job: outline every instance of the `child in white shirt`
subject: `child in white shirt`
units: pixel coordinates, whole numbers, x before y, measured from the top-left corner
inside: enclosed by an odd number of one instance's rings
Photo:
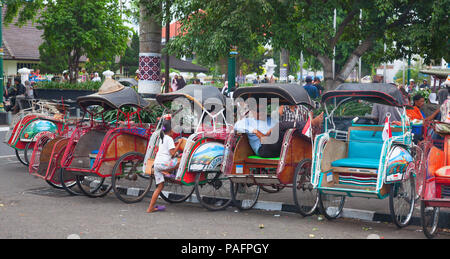
[[[178,167],[178,160],[175,156],[177,151],[181,150],[181,141],[176,146],[172,137],[173,133],[170,120],[165,120],[162,124],[158,149],[153,165],[154,165],[154,174],[155,180],[157,187],[153,193],[151,201],[147,210],[147,212],[161,211],[165,209],[165,206],[155,206],[156,201],[158,197],[164,186],[164,176],[172,176],[169,172]]]

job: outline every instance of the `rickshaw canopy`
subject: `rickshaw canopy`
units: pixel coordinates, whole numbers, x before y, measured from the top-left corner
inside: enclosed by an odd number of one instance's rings
[[[140,108],[146,108],[149,104],[146,100],[141,97],[133,88],[125,87],[118,91],[109,92],[103,94],[99,92],[94,94],[78,97],[77,100],[78,105],[84,110],[90,112],[86,109],[90,106],[95,105],[102,106],[106,110],[115,110],[120,109],[125,106],[132,106]]]
[[[329,91],[323,94],[322,99],[322,103],[330,102],[336,100],[336,103],[340,103],[343,101],[345,102],[355,100],[365,100],[371,102],[383,104],[391,106],[401,107],[406,106],[403,102],[402,94],[398,88],[393,85],[389,84],[373,83],[345,83],[338,86],[335,90]]]
[[[307,91],[302,86],[295,84],[266,84],[262,85],[248,87],[242,87],[235,90],[233,94],[233,99],[241,98],[245,100],[249,98],[254,98],[258,100],[260,98],[266,98],[270,100],[272,98],[278,98],[280,105],[305,105],[314,108],[315,104],[311,99]]]
[[[159,94],[156,97],[157,102],[161,105],[167,102],[172,101],[178,98],[185,98],[192,102],[193,102],[203,108],[205,104],[216,104],[220,105],[225,106],[225,99],[224,95],[220,92],[218,88],[210,85],[202,85],[190,84],[181,89],[174,92]]]

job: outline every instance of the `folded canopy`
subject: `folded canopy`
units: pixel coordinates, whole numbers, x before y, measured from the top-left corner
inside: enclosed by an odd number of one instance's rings
[[[306,105],[311,107],[315,107],[314,103],[309,96],[308,92],[302,86],[295,84],[265,84],[249,87],[244,87],[238,88],[234,91],[233,96],[234,99],[241,98],[245,100],[249,98],[254,98],[257,100],[261,98],[266,98],[269,102],[271,98],[278,98],[281,105]]]
[[[179,90],[174,92],[159,94],[155,97],[159,104],[164,104],[165,102],[172,101],[178,98],[186,98],[191,101],[203,107],[207,103],[211,103],[218,104],[224,106],[225,104],[224,95],[220,92],[218,88],[208,85],[202,85],[190,84]]]
[[[106,110],[112,110],[119,109],[125,106],[132,106],[142,108],[148,107],[149,103],[145,100],[132,88],[128,87],[124,87],[124,88],[112,91],[102,93],[100,92],[93,94],[85,96],[78,97],[77,100],[78,105],[84,110],[86,111],[89,106],[95,105],[102,106]]]
[[[365,100],[371,102],[400,107],[405,106],[403,102],[402,94],[399,89],[395,86],[390,84],[372,83],[365,83],[361,84],[357,83],[345,83],[338,86],[335,90],[329,91],[323,94],[322,99],[322,103],[327,103],[336,100],[336,103],[339,103],[344,100],[346,101],[357,100]]]

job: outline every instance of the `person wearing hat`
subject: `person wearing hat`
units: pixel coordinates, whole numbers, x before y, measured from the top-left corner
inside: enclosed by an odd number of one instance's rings
[[[313,83],[314,86],[318,89],[319,93],[320,96],[324,91],[325,90],[323,86],[321,86],[320,82],[321,84],[321,82],[319,77],[315,77]]]
[[[311,76],[307,76],[305,80],[306,84],[304,85],[304,89],[308,92],[309,96],[314,99],[319,97],[319,92],[317,88],[312,83],[312,78]]]
[[[419,87],[421,89],[428,89],[429,87],[428,82],[427,84],[427,79],[424,79],[423,82]]]
[[[408,87],[408,92],[413,92],[414,90],[418,90],[416,85],[414,79],[410,79],[410,83]]]

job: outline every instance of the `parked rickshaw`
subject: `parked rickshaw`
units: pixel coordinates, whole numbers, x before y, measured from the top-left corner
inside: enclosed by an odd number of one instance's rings
[[[417,158],[421,160],[417,175],[418,181],[418,188],[420,199],[420,204],[421,222],[425,236],[429,238],[433,238],[437,234],[438,230],[439,216],[441,208],[450,208],[450,124],[444,122],[432,121],[429,128],[434,131],[427,131],[431,134],[425,134],[425,139],[420,145],[423,151],[423,156]]]
[[[69,193],[76,194],[66,183],[76,181],[77,186],[84,195],[94,198],[105,196],[111,189],[120,200],[126,203],[134,203],[142,200],[151,187],[151,183],[141,170],[145,152],[149,137],[153,129],[152,125],[142,124],[139,113],[150,104],[133,89],[126,87],[111,79],[107,78],[100,89],[98,93],[77,98],[78,105],[90,116],[90,122],[79,123],[69,139],[61,140],[65,142],[63,152],[53,153],[49,160],[53,161],[55,155],[61,156],[59,174],[60,183]],[[117,118],[115,123],[111,123],[104,120],[105,112],[117,111]],[[132,123],[133,116],[138,117],[139,123]],[[126,120],[121,122],[119,118],[122,114]],[[53,149],[57,148],[58,141],[53,145]],[[103,118],[100,122],[93,118]],[[125,107],[133,107],[133,109],[125,109]]]
[[[5,137],[5,142],[11,147],[15,149],[15,153],[19,161],[24,165],[28,166],[32,151],[38,136],[40,134],[44,132],[49,133],[53,133],[57,135],[62,135],[67,133],[68,131],[66,111],[68,107],[67,105],[57,103],[42,101],[36,101],[30,108],[22,110],[16,116],[11,124],[11,128],[7,133]]]
[[[313,150],[312,168],[313,174],[312,183],[319,192],[319,208],[322,214],[328,219],[335,219],[340,215],[343,209],[346,197],[361,197],[382,199],[389,198],[389,207],[393,222],[399,227],[404,227],[409,223],[412,216],[415,203],[415,163],[412,153],[414,148],[409,120],[406,114],[406,107],[403,103],[400,91],[395,87],[389,84],[346,84],[339,85],[335,90],[327,92],[322,96],[322,102],[326,110],[324,133],[317,136]],[[350,118],[349,123],[340,123],[346,127],[337,127],[335,123],[336,117],[335,113],[338,108],[344,106],[351,101],[362,102],[367,105],[371,103],[377,103],[396,108],[401,115],[401,122],[397,122],[399,126],[393,125],[391,120],[389,126],[383,122],[378,123],[383,125],[360,124],[361,119],[364,119],[364,114],[360,117]],[[392,136],[389,138],[389,127]]]
[[[157,95],[156,99],[165,109],[157,128],[150,138],[145,158],[144,168],[150,175],[152,172],[153,162],[158,150],[162,121],[170,117],[172,122],[172,129],[180,135],[175,138],[175,142],[184,141],[184,146],[180,160],[180,164],[174,173],[173,177],[165,177],[165,183],[164,188],[160,195],[164,200],[170,203],[181,203],[190,198],[195,190],[197,200],[201,205],[210,210],[218,210],[226,208],[231,201],[230,197],[230,182],[219,169],[223,159],[224,143],[230,128],[225,119],[225,98],[216,87],[205,85],[188,85],[180,90],[174,92]]]
[[[293,128],[286,131],[284,135],[279,157],[267,158],[257,156],[249,143],[250,130],[238,131],[235,126],[233,133],[227,139],[224,162],[221,170],[228,176],[232,183],[231,194],[234,204],[240,209],[250,209],[257,203],[261,187],[263,187],[270,192],[275,192],[287,186],[293,188],[293,197],[299,213],[305,216],[311,215],[317,207],[317,191],[312,188],[311,180],[312,134],[308,137],[302,134],[302,129]],[[260,112],[265,113],[260,109],[268,109],[260,106],[261,102],[268,102],[272,111],[268,114],[272,117],[278,118],[279,108],[273,102],[278,101],[279,105],[295,106],[295,121],[307,121],[312,118],[312,111],[318,105],[312,101],[304,88],[293,84],[272,84],[255,87],[237,88],[233,95],[236,105],[245,106],[254,101]],[[248,112],[244,119],[248,117]]]

